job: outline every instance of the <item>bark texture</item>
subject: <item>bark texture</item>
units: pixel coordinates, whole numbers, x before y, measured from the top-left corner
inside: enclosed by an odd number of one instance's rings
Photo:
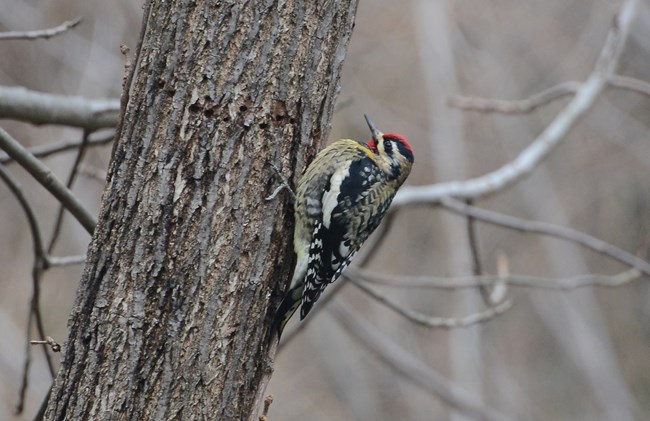
[[[328,127],[339,86],[339,77],[356,10],[356,0],[328,1],[228,1],[175,0],[146,2],[141,42],[135,59],[127,106],[113,154],[99,218],[71,318],[63,363],[49,403],[46,419],[111,419],[120,420],[171,419],[247,419],[256,412],[255,399],[270,363],[267,339],[275,308],[290,275],[292,216],[290,200],[286,193],[270,203],[263,200],[279,183],[271,164],[279,166],[290,179],[300,174],[319,146]]]

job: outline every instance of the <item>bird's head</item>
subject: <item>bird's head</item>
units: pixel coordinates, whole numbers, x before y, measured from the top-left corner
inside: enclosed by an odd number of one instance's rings
[[[366,114],[364,116],[372,134],[372,139],[366,144],[375,154],[379,163],[383,170],[389,173],[401,182],[404,181],[410,172],[414,159],[413,150],[407,139],[402,135],[391,133],[384,134],[379,130],[371,119]]]

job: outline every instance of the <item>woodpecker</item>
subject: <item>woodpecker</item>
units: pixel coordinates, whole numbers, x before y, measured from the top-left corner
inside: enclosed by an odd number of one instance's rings
[[[397,191],[409,175],[414,160],[412,147],[404,136],[396,134],[382,134],[368,116],[364,116],[372,134],[372,139],[365,144],[349,139],[337,140],[319,153],[299,181],[294,201],[295,220],[294,237],[294,248],[297,258],[290,287],[275,317],[275,327],[279,338],[285,325],[302,303],[300,318],[304,319],[327,285],[337,280],[361,246],[380,223],[387,211]]]

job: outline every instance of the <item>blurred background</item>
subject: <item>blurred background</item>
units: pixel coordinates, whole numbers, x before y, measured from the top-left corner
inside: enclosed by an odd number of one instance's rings
[[[567,80],[583,81],[592,71],[620,2],[571,0],[523,1],[361,0],[344,68],[341,91],[330,137],[369,138],[362,113],[369,114],[383,131],[405,134],[414,146],[416,163],[407,185],[421,185],[480,176],[513,159],[548,125],[570,98],[562,99],[522,115],[487,114],[449,108],[447,97],[461,95],[500,99],[522,99]],[[515,299],[515,307],[484,324],[456,330],[429,330],[402,319],[349,284],[333,299],[372,330],[383,335],[478,402],[515,420],[637,420],[650,418],[650,290],[647,277],[618,289],[589,288],[566,292],[510,287],[508,294]],[[650,235],[650,98],[637,92],[609,88],[569,135],[529,177],[476,205],[519,217],[545,221],[580,230],[634,253],[646,244]],[[436,395],[395,371],[341,327],[327,307],[277,355],[274,376],[267,390],[275,399],[269,413],[270,420],[400,420],[465,419]],[[142,10],[140,1],[60,0],[0,0],[0,31],[48,28],[80,15],[85,20],[78,28],[46,41],[0,41],[0,85],[95,98],[119,98],[124,63],[119,44],[136,48]],[[25,411],[15,416],[27,346],[26,326],[32,287],[33,246],[24,213],[5,185],[0,183],[0,419],[32,419],[52,382],[40,349],[33,347]],[[472,260],[466,233],[466,220],[437,207],[412,207],[399,210],[386,239],[367,262],[370,270],[398,275],[462,276],[472,274]],[[483,272],[495,275],[497,255],[507,255],[511,273],[561,278],[594,273],[613,275],[628,269],[622,264],[564,241],[478,224],[479,246]],[[74,266],[47,270],[40,287],[46,333],[62,344],[82,267]],[[435,316],[462,316],[485,309],[477,290],[450,291],[381,287],[382,292],[410,308]],[[619,66],[618,73],[650,82],[650,4],[642,0]],[[74,191],[93,212],[97,213],[111,145],[89,149]],[[16,164],[9,165],[36,211],[41,230],[49,239],[58,207],[53,198]],[[31,146],[82,138],[80,130],[0,121],[0,125],[24,145]],[[62,235],[52,254],[58,256],[84,254],[90,237],[71,217],[65,216]],[[46,159],[46,163],[65,181],[76,154],[70,151]]]

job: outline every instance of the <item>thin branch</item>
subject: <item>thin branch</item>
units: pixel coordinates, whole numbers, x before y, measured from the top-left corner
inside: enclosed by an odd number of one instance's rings
[[[650,97],[650,83],[634,78],[618,75],[612,75],[609,79],[609,84],[615,87],[630,90]]]
[[[32,340],[30,341],[30,345],[49,345],[52,352],[59,353],[61,350],[61,345],[58,343],[52,338],[48,336],[43,340]]]
[[[467,219],[467,230],[468,242],[472,259],[472,273],[475,277],[481,275],[482,270],[478,240],[478,235],[474,216],[468,215],[466,219]],[[466,204],[471,205],[471,201],[468,201]]]
[[[27,324],[27,338],[31,338],[31,330],[32,320],[35,320],[38,332],[44,338],[44,330],[39,301],[40,293],[40,280],[42,272],[47,266],[47,260],[37,220],[31,206],[24,196],[22,189],[19,184],[4,167],[0,164],[0,177],[6,184],[18,201],[26,216],[32,237],[34,256],[34,260],[32,272],[32,282],[33,288],[31,301]],[[16,408],[18,413],[23,412],[26,393],[28,385],[28,374],[31,358],[30,346],[27,346],[26,354],[21,385],[19,392],[19,400]],[[45,358],[52,377],[54,377],[54,367],[50,356],[45,349]]]
[[[350,282],[364,292],[377,301],[383,304],[390,309],[414,323],[430,328],[439,328],[448,329],[469,327],[470,326],[488,321],[510,309],[514,303],[512,299],[507,299],[498,304],[483,311],[456,318],[451,318],[433,317],[411,310],[387,297],[387,296],[364,282],[357,279],[351,278],[346,276]]]
[[[446,100],[449,106],[469,111],[475,111],[487,113],[493,112],[505,114],[519,114],[528,113],[539,107],[566,96],[573,95],[580,89],[581,85],[578,81],[566,81],[534,95],[528,98],[520,100],[499,100],[474,97],[460,96],[451,96]]]
[[[31,154],[18,142],[9,135],[4,129],[0,128],[0,149],[4,149],[7,154],[11,156],[62,203],[91,235],[97,222],[95,218],[85,207],[70,190],[65,187],[52,172],[49,168]]]
[[[69,175],[66,185],[67,188],[71,190],[72,188],[78,173],[80,164],[81,164],[86,152],[90,133],[88,130],[84,130],[83,133],[81,142],[74,162]],[[47,250],[48,254],[52,252],[59,236],[62,225],[65,207],[61,204],[59,207],[55,221],[54,227]]]
[[[62,267],[74,265],[81,264],[85,263],[86,255],[73,255],[71,256],[56,257],[48,256],[47,259],[49,267]]]
[[[448,97],[447,102],[449,106],[467,111],[473,111],[487,113],[514,114],[522,114],[529,113],[540,107],[567,96],[573,96],[579,90],[581,86],[580,82],[574,81],[566,81],[531,96],[525,99],[517,100],[504,100],[456,95]],[[650,97],[650,83],[634,78],[614,74],[610,76],[607,82],[611,87],[630,90]]]
[[[4,166],[0,164],[0,177],[7,185],[18,201],[26,216],[32,238],[35,258],[43,260],[45,268],[58,266],[59,267],[85,263],[85,255],[54,257],[48,255],[44,250],[42,238],[35,214],[31,206],[24,195],[18,181],[6,170]]]
[[[264,406],[262,415],[259,417],[259,421],[268,421],[268,414],[270,407],[274,400],[273,395],[268,395],[264,400]]]
[[[94,100],[79,96],[57,95],[28,90],[22,87],[12,87],[0,86],[0,119],[11,119],[39,125],[44,124],[62,125],[94,130],[102,128],[114,128],[117,124],[119,109],[119,101],[110,99],[98,99]]]
[[[471,180],[440,183],[426,186],[404,187],[399,191],[393,203],[393,210],[405,205],[438,203],[443,197],[451,196],[464,199],[477,199],[502,190],[531,173],[567,135],[577,122],[591,107],[607,85],[616,68],[635,14],[637,0],[626,0],[621,7],[610,30],[594,69],[588,78],[580,87],[573,98],[537,138],[512,161],[492,172]]]
[[[0,32],[0,40],[25,40],[48,39],[65,32],[79,25],[82,21],[82,17],[77,17],[77,18],[64,22],[58,26],[47,29],[27,31],[16,31]]]
[[[36,258],[32,272],[32,282],[33,288],[31,302],[31,309],[33,313],[39,338],[46,338],[44,324],[40,306],[40,290],[41,278],[45,268],[45,261]],[[42,349],[52,379],[55,379],[55,370],[53,362],[46,348],[44,346]]]
[[[449,381],[426,365],[379,331],[374,327],[354,316],[342,306],[335,304],[329,307],[330,312],[346,331],[353,337],[370,353],[374,355],[406,379],[439,398],[451,407],[474,420],[494,421],[499,420],[506,420],[510,418],[484,405],[474,397]]]
[[[83,138],[36,146],[27,149],[30,153],[36,157],[41,158],[59,153],[78,149],[83,141]],[[100,133],[92,133],[88,140],[87,146],[89,147],[105,145],[113,141],[115,134],[113,130]],[[14,162],[13,158],[5,153],[0,153],[0,164],[9,164]]]
[[[561,291],[565,292],[581,288],[594,287],[616,288],[633,282],[642,278],[643,274],[637,269],[633,268],[612,276],[597,274],[587,274],[564,278],[555,278],[534,276],[522,274],[469,276],[463,277],[442,277],[393,275],[368,271],[362,269],[352,268],[347,270],[346,276],[384,286],[400,288],[431,288],[447,290],[452,290],[485,286],[492,286],[502,282],[511,286]]]
[[[467,216],[467,233],[470,252],[472,259],[472,274],[475,276],[480,276],[482,272],[477,226],[475,219],[471,216]],[[501,287],[505,284],[496,284],[492,285],[482,285],[478,287],[485,305],[494,306],[503,300],[506,292]],[[468,200],[466,204],[471,205],[471,200]],[[494,293],[499,292],[498,296]]]
[[[19,389],[19,394],[18,401],[16,407],[16,415],[20,415],[24,410],[25,402],[26,398],[26,394],[29,384],[29,371],[31,363],[31,346],[28,341],[26,345],[25,354],[25,360],[23,366],[21,381],[21,385]],[[31,337],[31,330],[33,313],[31,307],[30,308],[28,313],[27,330],[27,338]]]
[[[534,233],[558,238],[578,244],[601,254],[608,256],[642,272],[650,276],[650,263],[624,250],[597,238],[579,231],[549,223],[522,219],[492,211],[468,205],[460,201],[450,198],[444,198],[441,203],[446,209],[465,216],[470,215],[478,220],[495,225],[530,233]]]
[[[26,216],[32,237],[34,256],[35,254],[36,259],[45,259],[45,253],[42,238],[35,213],[31,206],[24,195],[21,187],[17,180],[8,172],[4,166],[0,164],[0,179],[3,180],[17,200]]]

